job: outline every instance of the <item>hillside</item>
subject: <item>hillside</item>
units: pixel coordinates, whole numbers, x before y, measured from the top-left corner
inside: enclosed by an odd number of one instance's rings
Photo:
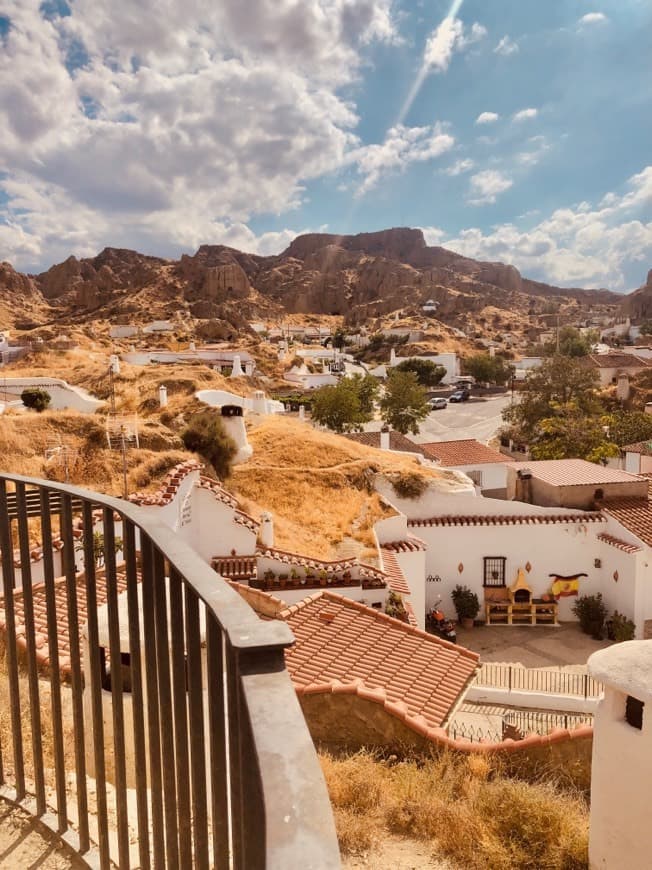
[[[623,298],[606,290],[563,289],[523,278],[514,266],[473,260],[443,248],[428,246],[420,229],[398,228],[355,235],[307,234],[299,236],[279,256],[255,256],[221,245],[202,245],[194,255],[184,255],[178,260],[167,260],[124,249],[106,248],[94,258],[77,259],[73,256],[38,275],[22,275],[5,263],[0,268],[0,308],[10,324],[24,328],[49,321],[80,322],[106,317],[117,323],[156,317],[186,316],[202,321],[211,320],[219,338],[246,329],[249,318],[277,318],[293,313],[340,315],[353,324],[400,309],[411,308],[418,314],[423,303],[433,298],[439,305],[437,317],[448,323],[491,305],[501,309],[530,315],[545,312],[552,302],[558,308],[613,309]]]

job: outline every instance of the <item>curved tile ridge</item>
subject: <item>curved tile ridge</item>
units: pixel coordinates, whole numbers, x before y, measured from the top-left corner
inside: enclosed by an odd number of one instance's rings
[[[155,493],[142,493],[138,492],[130,495],[128,500],[133,503],[140,506],[164,506],[168,504],[175,498],[181,485],[184,480],[190,473],[201,470],[202,466],[197,460],[188,460],[185,462],[177,465],[171,469],[161,486]]]
[[[627,542],[612,535],[605,533],[601,533],[597,535],[598,539],[624,552],[631,554],[643,551],[642,547]]]
[[[601,512],[589,511],[580,513],[564,514],[498,515],[444,515],[421,519],[408,519],[407,523],[408,527],[450,526],[505,525],[542,525],[566,523],[578,523],[607,522]]]
[[[257,547],[256,552],[257,556],[270,558],[289,565],[296,565],[307,568],[322,569],[328,573],[349,570],[358,566],[357,559],[324,560],[290,552],[275,548],[269,547]]]

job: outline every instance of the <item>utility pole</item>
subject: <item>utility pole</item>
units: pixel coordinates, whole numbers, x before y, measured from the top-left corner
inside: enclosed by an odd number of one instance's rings
[[[556,342],[556,351],[558,355],[560,351],[560,327],[559,314],[557,314],[557,319]]]

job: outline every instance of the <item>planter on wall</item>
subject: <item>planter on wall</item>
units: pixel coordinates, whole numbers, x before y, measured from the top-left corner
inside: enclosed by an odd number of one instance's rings
[[[474,627],[474,619],[473,619],[469,617],[466,617],[461,619],[461,623],[462,627],[466,629],[470,629]]]

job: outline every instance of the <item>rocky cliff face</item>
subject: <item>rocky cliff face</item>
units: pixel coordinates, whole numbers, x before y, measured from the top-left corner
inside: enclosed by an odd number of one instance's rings
[[[622,313],[634,319],[647,319],[652,318],[652,269],[648,272],[646,283],[625,298],[622,305]]]
[[[610,305],[621,298],[606,291],[567,290],[524,279],[513,265],[476,261],[443,248],[427,245],[420,229],[397,228],[355,235],[309,234],[299,236],[279,256],[257,257],[223,245],[202,245],[193,256],[185,255],[175,262],[124,249],[106,248],[94,258],[78,259],[73,256],[32,279],[18,274],[6,264],[0,275],[0,288],[7,298],[30,294],[59,313],[119,318],[169,316],[183,308],[199,319],[220,319],[240,329],[249,317],[282,316],[283,312],[344,315],[351,322],[382,315],[400,308],[416,308],[429,299],[438,300],[441,317],[454,317],[489,305],[515,310],[531,308],[534,297],[558,299],[563,296]]]

